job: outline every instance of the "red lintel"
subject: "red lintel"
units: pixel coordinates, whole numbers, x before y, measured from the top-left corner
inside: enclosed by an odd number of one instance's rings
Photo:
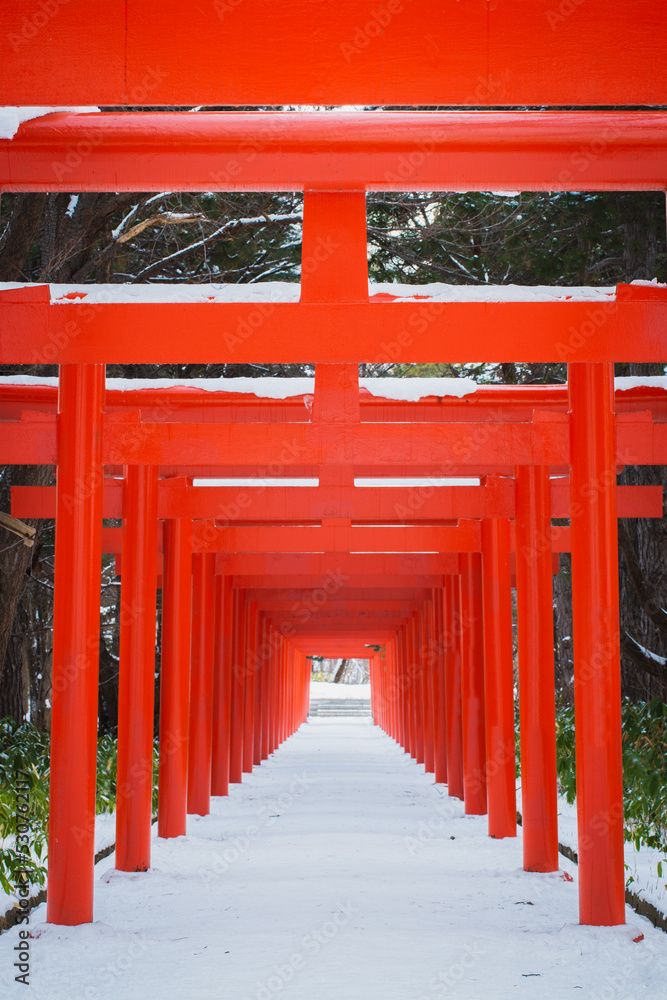
[[[4,0],[0,54],[3,71],[0,101],[4,105],[208,106],[289,105],[468,105],[479,106],[658,105],[667,103],[667,20],[661,0],[609,0],[602,8],[599,3],[559,4],[551,0],[493,3],[483,0],[384,0],[326,0],[277,3],[272,0],[220,0],[184,7],[180,0],[104,0],[104,4],[81,0],[50,4],[32,0]]]
[[[0,140],[0,188],[11,191],[107,191],[296,190],[309,189],[466,191],[475,190],[663,190],[667,171],[667,124],[663,113],[650,111],[521,112],[382,112],[349,114],[315,113],[200,113],[174,112],[88,115],[58,113],[24,122],[12,140]]]

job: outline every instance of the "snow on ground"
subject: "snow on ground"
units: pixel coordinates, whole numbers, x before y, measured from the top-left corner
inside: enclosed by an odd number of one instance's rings
[[[324,681],[311,681],[310,686],[310,698],[311,702],[315,700],[326,700],[333,699],[340,700],[361,699],[370,700],[370,683],[364,684],[358,684],[336,683]]]
[[[68,928],[44,925],[44,906],[33,916],[30,989],[12,981],[16,927],[0,937],[0,962],[4,968],[3,998],[34,997],[40,1000],[146,1000],[273,1000],[428,1000],[445,995],[464,1000],[562,1000],[577,996],[590,1000],[640,1000],[665,997],[667,937],[628,909],[629,928],[578,927],[576,882],[521,871],[521,839],[489,840],[484,817],[464,817],[462,803],[451,799],[391,740],[364,719],[316,719],[300,730],[225,799],[215,799],[211,816],[189,819],[187,837],[154,841],[152,870],[141,875],[115,872],[112,856],[97,865],[95,924]],[[562,862],[576,880],[576,865]],[[640,930],[645,940],[632,943]]]

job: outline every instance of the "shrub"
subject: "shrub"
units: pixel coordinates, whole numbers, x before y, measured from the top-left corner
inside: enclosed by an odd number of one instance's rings
[[[30,841],[33,857],[28,857],[15,846],[0,846],[0,885],[4,891],[11,894],[16,886],[23,884],[44,885],[46,874],[45,862],[48,844],[48,813],[50,733],[38,730],[30,723],[17,724],[11,718],[0,720],[0,842],[14,836],[17,831],[18,800],[17,791],[27,785],[30,803],[29,814]],[[96,814],[114,812],[116,804],[117,733],[109,732],[99,737],[97,749],[97,771]],[[158,744],[156,739],[153,754],[153,814],[157,809],[157,786]]]

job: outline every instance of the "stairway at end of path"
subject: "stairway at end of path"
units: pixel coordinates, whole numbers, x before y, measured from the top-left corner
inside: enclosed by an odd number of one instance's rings
[[[309,709],[309,716],[327,717],[340,716],[371,717],[371,704],[369,699],[319,699],[311,701]]]

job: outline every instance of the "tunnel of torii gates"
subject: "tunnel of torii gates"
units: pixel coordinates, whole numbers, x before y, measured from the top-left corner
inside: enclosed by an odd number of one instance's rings
[[[70,1],[66,6],[7,0],[2,13],[0,103],[13,106],[459,106],[460,112],[59,112],[23,122],[13,138],[0,141],[1,191],[304,191],[301,298],[256,300],[237,285],[235,300],[148,301],[138,285],[124,302],[116,286],[90,286],[61,295],[45,286],[4,286],[0,293],[0,364],[59,364],[59,389],[3,384],[0,462],[57,464],[57,488],[14,491],[16,516],[56,516],[48,921],[69,925],[92,920],[101,551],[117,553],[122,579],[116,864],[127,871],[148,868],[150,849],[156,589],[163,590],[158,833],[169,838],[184,833],[187,812],[201,813],[302,723],[308,710],[309,655],[370,656],[373,719],[477,814],[487,813],[491,837],[516,833],[511,602],[511,583],[517,587],[524,861],[527,870],[557,870],[552,580],[555,553],[572,552],[580,920],[590,925],[624,922],[617,516],[661,516],[660,490],[616,486],[616,472],[626,464],[667,464],[667,394],[651,387],[614,394],[613,361],[667,362],[667,289],[635,283],[595,299],[598,290],[476,297],[466,291],[443,303],[426,290],[369,296],[365,204],[366,191],[664,191],[667,184],[667,126],[663,112],[636,109],[667,104],[667,11],[663,3],[632,0],[556,8],[546,0],[497,4],[428,0],[376,8],[366,0],[217,3],[183,9],[175,0]],[[568,362],[567,388],[483,387],[463,400],[445,396],[398,403],[358,390],[358,364],[377,362]],[[314,393],[280,402],[184,389],[105,392],[105,363],[315,363]],[[193,478],[266,476],[318,479],[317,487],[195,487]],[[475,476],[476,487],[360,487],[354,479]],[[481,107],[632,107],[634,111],[465,111]],[[123,515],[123,529],[103,528],[103,518]]]

